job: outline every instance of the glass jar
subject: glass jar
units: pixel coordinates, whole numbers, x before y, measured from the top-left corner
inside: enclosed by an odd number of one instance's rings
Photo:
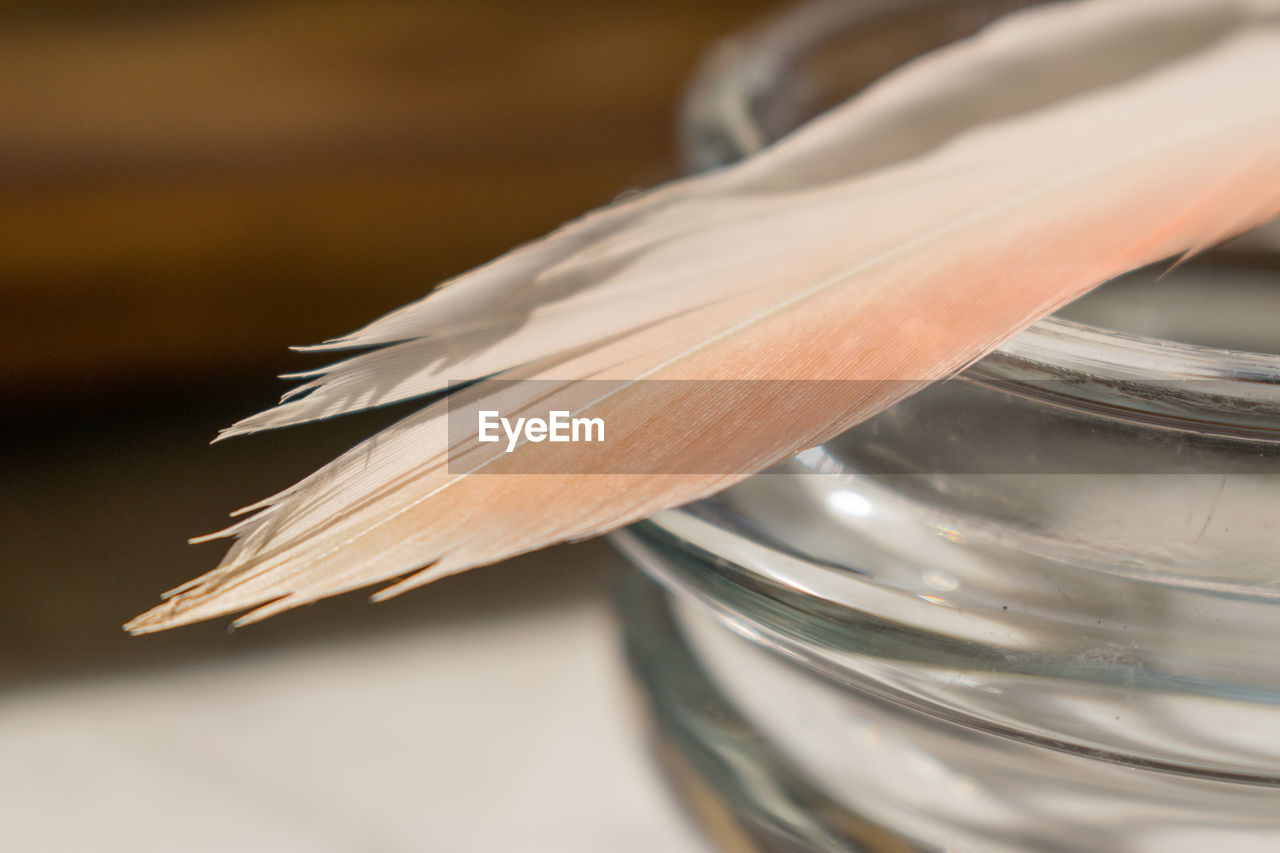
[[[1173,851],[1280,849],[1280,354],[1280,304],[1280,241],[1262,231],[1154,280],[1159,273],[1133,273],[1037,324],[949,382],[936,384],[839,438],[700,503],[661,514],[614,536],[614,543],[644,572],[624,580],[618,593],[630,658],[663,763],[693,811],[725,850]],[[743,156],[916,54],[966,35],[1019,3],[895,2],[813,2],[724,45],[706,64],[687,101],[684,147],[691,167],[708,168]]]

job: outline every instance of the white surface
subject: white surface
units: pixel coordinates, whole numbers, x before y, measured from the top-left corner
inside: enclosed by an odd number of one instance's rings
[[[319,648],[284,651],[240,662],[29,690],[0,700],[0,819],[5,849],[17,851],[395,851],[609,853],[704,853],[706,849],[684,822],[645,753],[633,710],[626,702],[615,632],[603,602],[587,600],[495,620],[418,629]]]

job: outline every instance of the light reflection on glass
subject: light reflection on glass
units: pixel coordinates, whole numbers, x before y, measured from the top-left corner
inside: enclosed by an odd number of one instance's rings
[[[935,569],[927,571],[923,574],[923,580],[929,586],[940,591],[948,592],[956,590],[959,586],[959,582],[952,574],[939,570]]]
[[[872,511],[872,506],[869,500],[859,493],[848,490],[839,490],[831,493],[827,499],[828,506],[834,511],[848,516],[863,517],[870,515]]]

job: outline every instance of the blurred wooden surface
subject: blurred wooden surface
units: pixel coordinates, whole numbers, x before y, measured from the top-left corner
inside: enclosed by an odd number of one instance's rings
[[[302,366],[283,347],[344,333],[451,276],[633,187],[654,183],[672,174],[673,124],[679,92],[701,53],[717,38],[772,8],[769,0],[659,0],[637,4],[485,2],[293,2],[286,0],[192,4],[136,1],[123,3],[16,3],[0,11],[0,270],[0,398],[153,381],[212,379]]]

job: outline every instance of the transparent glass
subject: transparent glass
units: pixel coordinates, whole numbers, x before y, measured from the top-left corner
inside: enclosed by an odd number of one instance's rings
[[[617,533],[614,542],[653,580],[629,578],[619,593],[631,657],[665,762],[694,809],[729,850],[1133,850],[1280,850],[1280,354],[1280,241],[1265,229],[1163,276],[1135,273],[1039,323],[954,379],[930,388],[839,438],[710,499]],[[924,50],[966,35],[1020,2],[895,2],[813,2],[727,43],[709,59],[687,99],[684,138],[689,165],[706,169],[742,156]]]

